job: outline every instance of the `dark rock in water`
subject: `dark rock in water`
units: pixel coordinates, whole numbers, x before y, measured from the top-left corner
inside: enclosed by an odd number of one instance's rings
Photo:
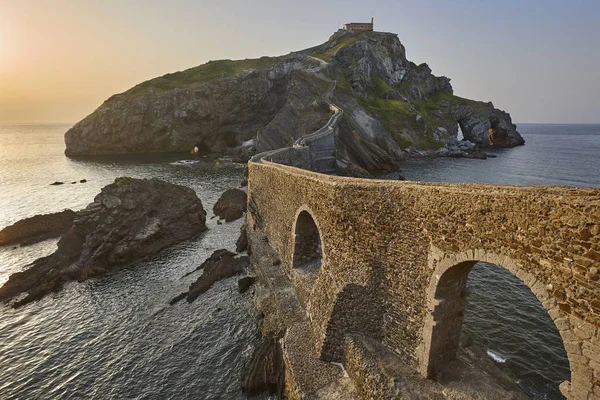
[[[248,179],[246,178],[245,178],[241,181],[240,186],[241,187],[247,187],[248,183]]]
[[[199,266],[192,271],[188,273],[185,274],[182,278],[190,275],[195,272],[205,268],[206,266],[216,262],[220,260],[223,256],[230,256],[234,258],[235,254],[225,249],[221,249],[215,251]]]
[[[218,257],[213,258],[213,255],[204,264],[204,269],[202,274],[197,281],[192,284],[187,295],[187,301],[190,302],[194,301],[199,295],[207,291],[216,281],[237,275],[245,271],[249,264],[249,258],[246,256],[235,258],[232,253],[226,251]]]
[[[5,301],[24,292],[28,293],[26,297],[14,305],[18,306],[40,298],[50,292],[59,290],[64,282],[74,280],[83,281],[91,277],[102,275],[110,271],[155,254],[167,246],[190,238],[207,229],[205,223],[206,214],[200,200],[192,189],[155,179],[117,178],[114,183],[106,186],[85,209],[77,212],[72,226],[61,238],[58,243],[58,249],[51,255],[34,261],[28,269],[12,275],[6,284],[0,288],[0,299]]]
[[[247,195],[243,190],[237,189],[229,189],[223,193],[214,206],[213,209],[214,214],[228,222],[235,220],[241,217],[246,209]]]
[[[241,278],[238,282],[238,287],[239,293],[245,293],[254,283],[256,279],[256,278],[252,276],[248,276],[248,277]]]
[[[248,240],[247,236],[246,229],[242,228],[240,235],[236,242],[236,252],[240,253],[248,249]]]
[[[283,399],[283,392],[285,384],[285,367],[282,350],[279,341],[280,338],[275,336],[272,333],[267,336],[263,337],[253,353],[252,358],[244,374],[241,385],[243,393],[249,396],[256,396],[262,393],[267,392],[279,399]]]
[[[50,214],[38,215],[21,220],[12,225],[0,230],[0,245],[18,244],[25,245],[60,236],[68,230],[72,226],[76,213],[71,210],[63,210],[65,211]]]
[[[78,182],[76,181],[72,181],[71,184],[75,184]]]
[[[49,185],[62,185],[65,183],[63,182],[57,181],[51,184]]]
[[[476,105],[463,104],[454,108],[451,112],[458,122],[465,139],[469,141],[483,146],[504,147],[512,147],[525,144],[524,140],[516,129],[516,125],[512,123],[510,114],[495,108],[491,102],[489,103],[480,103]]]
[[[182,293],[177,296],[170,301],[170,305],[173,305],[177,303],[187,297],[187,292],[183,292],[185,293]]]
[[[88,181],[86,179],[82,179],[78,182],[82,183],[86,183]]]
[[[466,158],[476,159],[480,159],[484,160],[487,158],[487,154],[485,152],[478,150],[475,151],[471,153],[469,153],[464,156]]]

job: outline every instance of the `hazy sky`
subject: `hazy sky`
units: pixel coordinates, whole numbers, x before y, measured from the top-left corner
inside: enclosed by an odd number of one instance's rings
[[[0,122],[76,122],[90,113],[112,94],[124,91],[143,80],[201,64],[209,60],[228,58],[235,59],[284,54],[324,42],[343,22],[375,18],[375,30],[396,32],[406,48],[408,58],[416,63],[427,62],[435,74],[450,76],[456,95],[488,101],[509,112],[517,122],[575,122],[600,123],[600,0],[579,1],[523,0],[424,1],[420,0],[373,1],[201,0],[188,1],[80,0],[0,0]]]

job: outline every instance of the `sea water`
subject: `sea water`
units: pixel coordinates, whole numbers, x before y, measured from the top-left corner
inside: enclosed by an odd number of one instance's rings
[[[239,380],[258,335],[258,327],[252,314],[248,293],[240,296],[234,278],[220,281],[193,303],[181,302],[169,307],[169,300],[187,289],[199,273],[183,278],[215,250],[224,247],[233,250],[242,220],[220,225],[209,219],[207,232],[198,238],[172,246],[154,258],[127,269],[81,283],[67,283],[62,291],[15,310],[0,304],[0,399],[54,399],[97,398],[132,399],[240,399]],[[70,127],[66,125],[0,126],[0,228],[32,215],[85,207],[103,187],[119,176],[153,177],[188,186],[195,190],[208,212],[225,189],[239,186],[243,165],[177,156],[135,156],[70,159],[64,156],[63,134]],[[469,294],[464,329],[506,373],[511,376],[535,399],[559,399],[558,384],[570,376],[560,338],[547,314],[526,286],[502,268],[480,264],[471,271],[468,286]],[[403,165],[404,173],[411,180],[539,185],[600,186],[600,125],[551,125],[529,124],[518,126],[528,144],[518,148],[495,150],[496,158],[485,160],[451,159],[429,159],[411,160]],[[56,248],[56,239],[21,248],[0,247],[0,284],[36,258],[49,254]],[[50,186],[54,181],[66,182],[62,185]]]

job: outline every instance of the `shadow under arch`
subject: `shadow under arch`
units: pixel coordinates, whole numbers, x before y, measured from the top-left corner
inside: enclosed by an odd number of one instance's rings
[[[571,333],[559,330],[556,324],[557,318],[566,316],[557,308],[557,303],[548,293],[544,284],[532,275],[518,268],[518,264],[510,258],[478,250],[451,255],[445,255],[443,259],[436,263],[427,293],[427,314],[423,328],[422,342],[417,352],[421,374],[429,378],[433,378],[449,363],[455,359],[459,346],[467,294],[466,287],[468,276],[474,266],[479,262],[483,262],[495,265],[509,271],[523,283],[539,301],[551,319],[556,330],[561,336],[563,347],[570,363],[570,355],[564,346],[565,336]],[[569,381],[565,381],[570,386]]]
[[[380,341],[384,339],[384,331],[383,324],[386,307],[385,298],[386,294],[384,266],[378,265],[371,270],[371,275],[366,285],[348,284],[337,294],[333,310],[327,325],[325,338],[321,349],[320,358],[326,361],[344,363],[345,338],[349,335],[358,335]]]
[[[319,270],[323,262],[323,248],[320,230],[318,224],[311,211],[307,206],[302,206],[297,212],[294,220],[293,229],[293,239],[292,266],[294,270],[302,275],[310,277],[314,277]]]

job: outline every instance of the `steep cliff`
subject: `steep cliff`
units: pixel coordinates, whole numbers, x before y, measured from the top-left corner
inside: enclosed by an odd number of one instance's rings
[[[187,152],[196,145],[204,153],[228,154],[246,157],[255,151],[265,151],[292,145],[300,137],[315,130],[326,122],[331,112],[323,97],[333,80],[338,83],[331,100],[344,109],[344,118],[336,138],[337,154],[367,170],[394,169],[407,147],[435,149],[457,137],[459,125],[466,140],[480,145],[507,147],[524,143],[508,113],[495,109],[492,104],[463,99],[454,95],[449,78],[435,76],[426,64],[416,65],[406,59],[405,49],[394,33],[337,31],[325,44],[280,57],[233,61],[229,60],[213,61],[195,68],[167,75],[142,83],[123,93],[111,97],[94,112],[65,133],[66,155],[71,156],[102,154],[159,152]]]

